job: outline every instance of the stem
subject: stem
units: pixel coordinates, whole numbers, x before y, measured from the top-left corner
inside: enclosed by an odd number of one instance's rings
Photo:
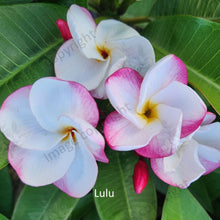
[[[153,21],[153,19],[148,17],[144,17],[146,16],[142,17],[130,18],[120,18],[120,22],[121,21],[128,24],[133,24],[140,23],[149,22]]]

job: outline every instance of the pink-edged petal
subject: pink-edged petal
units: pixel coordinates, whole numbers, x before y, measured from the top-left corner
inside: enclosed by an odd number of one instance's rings
[[[153,137],[159,133],[162,128],[161,124],[158,120],[154,120],[156,121],[150,123],[142,129],[139,129],[133,124],[128,120],[120,115],[119,113],[115,111],[108,115],[104,123],[104,132],[106,140],[108,144],[113,150],[126,151],[137,149],[146,146]]]
[[[162,128],[161,132],[151,139],[151,140],[148,145],[142,148],[136,150],[137,153],[142,156],[152,158],[159,158],[169,156],[174,153],[177,149],[180,140],[180,136],[182,120],[182,114],[180,110],[164,105],[158,105],[157,108],[158,113],[158,117],[161,122],[163,128]]]
[[[59,119],[60,124],[62,127],[66,127],[71,126],[75,128],[81,137],[88,148],[94,156],[96,160],[103,162],[108,163],[108,159],[106,156],[104,151],[105,147],[105,141],[103,137],[100,133],[100,132],[87,122],[78,118],[74,118],[74,120],[72,120],[69,118],[65,116],[61,116]]]
[[[74,40],[78,47],[83,53],[87,58],[91,58],[96,59],[103,60],[102,56],[100,54],[97,49],[95,40],[96,36],[96,24],[89,11],[84,8],[81,7],[74,4],[69,9],[67,13],[67,22],[69,26],[70,31]]]
[[[176,153],[168,157],[151,159],[151,166],[156,175],[162,180],[167,183],[173,186],[176,186],[180,188],[185,188],[189,186],[193,181],[197,180],[200,176],[204,174],[205,170],[203,166],[201,164],[198,157],[198,151],[197,153],[198,143],[192,140],[187,142],[183,143]]]
[[[171,54],[172,55],[168,55],[160,60],[154,65],[152,66],[145,76],[141,87],[139,104],[138,107],[139,112],[147,99],[148,99],[164,88],[168,86],[171,82],[176,81],[178,81],[182,83],[187,84],[187,71],[185,66],[183,62],[177,57]]]
[[[216,115],[215,114],[211,112],[207,112],[204,119],[203,120],[201,124],[201,126],[207,125],[212,123],[216,118]]]
[[[80,118],[86,121],[94,126],[96,126],[99,118],[99,114],[96,102],[94,100],[85,87],[77,83],[73,82],[63,81],[56,78],[42,78],[35,82],[32,87],[29,98],[32,111],[40,125],[46,129],[50,131],[57,131],[61,129],[58,119],[62,115],[72,118]]]
[[[29,97],[31,86],[26,86],[16,91],[9,96],[4,102],[1,108],[0,113],[0,128],[6,137],[15,144],[23,148],[43,150],[47,150],[56,145],[63,137],[63,135],[58,133],[52,133],[44,129],[39,125],[31,111],[29,103]]]
[[[141,36],[137,36],[127,39],[123,39],[116,41],[112,44],[113,49],[112,50],[112,54],[118,52],[116,51],[120,51],[126,58],[125,62],[123,67],[128,67],[133,69],[137,71],[140,75],[144,76],[149,68],[155,63],[155,56],[153,48],[150,42],[145,38]]]
[[[152,97],[151,100],[154,103],[158,103],[165,104],[170,106],[181,110],[183,115],[183,120],[182,124],[181,137],[182,138],[188,135],[197,129],[201,124],[206,113],[206,107],[204,103],[200,97],[189,87],[179,82],[175,81],[171,83],[165,88]]]
[[[77,197],[77,198],[85,196],[93,187],[96,181],[97,176],[98,172],[98,168],[94,157],[90,151],[87,148],[83,140],[80,136],[79,134],[75,133],[77,141],[76,151],[75,154],[75,158],[72,164],[66,174],[59,180],[54,183],[57,187],[69,195],[73,197]]]
[[[99,23],[96,30],[96,42],[98,46],[101,46],[106,45],[109,49],[109,47],[112,48],[112,46],[111,44],[115,41],[123,39],[131,38],[132,37],[139,36],[139,34],[136,30],[121,22],[113,19],[107,19],[109,20],[104,20]]]
[[[58,78],[69,81],[74,81],[79,83],[85,86],[88,90],[92,90],[98,87],[98,86],[105,76],[106,76],[110,60],[110,58],[104,61],[98,61],[95,59],[89,59],[86,57],[84,55],[77,47],[75,43],[72,39],[70,39],[63,44],[58,51],[56,55],[54,67],[55,67],[55,73]]]
[[[142,78],[135,70],[128,68],[122,68],[117,71],[109,77],[106,81],[105,85],[106,89],[106,93],[111,103],[118,112],[133,123],[140,128],[142,128],[146,125],[146,121],[140,116],[136,113],[136,107],[138,103],[138,100],[140,88],[142,80]]]
[[[220,146],[218,149],[208,146],[203,145],[199,145],[198,148],[198,153],[200,162],[206,170],[206,173],[205,171],[204,175],[209,173],[218,168],[219,166],[220,168]]]
[[[75,146],[71,138],[70,138],[64,142],[61,142],[51,149],[47,151],[43,151],[24,149],[17,146],[11,142],[9,148],[8,157],[9,161],[12,166],[16,171],[20,179],[26,184],[33,186],[41,186],[53,183],[54,182],[64,176],[67,171],[72,163],[74,159],[75,153]]]

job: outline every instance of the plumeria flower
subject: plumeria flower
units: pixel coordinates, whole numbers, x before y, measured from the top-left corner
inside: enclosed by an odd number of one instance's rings
[[[107,117],[104,124],[104,131],[107,142],[112,149],[122,151],[135,150],[141,156],[153,158],[163,157],[171,155],[175,152],[181,136],[182,138],[188,135],[197,129],[200,125],[206,113],[206,106],[197,94],[191,88],[187,86],[187,72],[184,64],[180,59],[173,55],[168,55],[155,64],[146,74],[144,79],[134,70],[127,68],[123,68],[117,71],[106,80],[106,90],[109,100],[116,110]]]
[[[137,31],[125,24],[112,19],[102,21],[97,25],[89,12],[86,9],[73,4],[67,12],[67,22],[73,38],[65,42],[57,52],[55,60],[55,72],[57,77],[66,80],[78,82],[85,86],[92,94],[95,98],[106,98],[104,83],[107,77],[117,70],[122,67],[129,67],[133,68],[143,75],[145,74],[148,69],[155,61],[155,57],[153,49],[149,41],[145,38],[139,35]]]
[[[178,150],[172,155],[168,157],[151,159],[151,165],[153,170],[160,179],[169,184],[175,186],[182,188],[188,187],[192,182],[196,180],[201,176],[209,173],[220,166],[220,123],[218,122],[210,124],[210,120],[214,120],[215,116],[209,112],[200,128],[192,134],[182,139],[181,139]]]
[[[94,100],[86,89],[78,83],[63,81],[52,77],[50,78],[42,78],[37,81],[31,86],[27,86],[20,89],[11,94],[4,102],[0,111],[0,126],[1,130],[10,141],[8,156],[9,162],[16,171],[21,180],[26,184],[33,186],[41,186],[53,183],[63,191],[73,197],[81,197],[88,193],[94,185],[96,180],[98,171],[96,161],[109,162],[104,152],[104,137],[94,128],[97,124],[99,117],[97,106]]]

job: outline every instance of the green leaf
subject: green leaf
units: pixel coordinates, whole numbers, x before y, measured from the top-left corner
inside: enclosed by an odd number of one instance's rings
[[[189,188],[190,191],[200,203],[205,209],[211,213],[213,213],[214,209],[213,211],[212,203],[208,190],[207,186],[206,185],[203,180],[203,178],[200,178],[200,179],[191,184]]]
[[[66,7],[70,7],[72,4],[76,4],[83,7],[88,8],[88,0],[53,0],[53,4],[54,3],[66,6]],[[51,0],[37,0],[37,2],[46,2],[51,3]]]
[[[8,151],[8,148],[9,142],[4,136],[1,132],[0,135],[0,169],[1,169],[7,165],[8,163],[7,155]]]
[[[199,220],[211,220],[211,219],[204,209],[187,189],[181,189],[173,187],[170,186],[166,197],[163,209],[162,218],[162,220]]]
[[[6,217],[1,214],[0,215],[0,220],[8,220]]]
[[[101,220],[96,209],[95,205],[94,205],[92,210],[89,211],[83,219],[84,220]]]
[[[18,88],[28,85],[33,84],[33,82],[42,77],[54,75],[54,58],[57,50],[63,42],[63,40],[56,25],[56,20],[59,18],[65,18],[67,9],[63,7],[51,4],[40,4],[31,4],[7,6],[0,6],[0,12],[1,16],[0,23],[0,106],[5,99],[5,98]],[[1,133],[0,138],[0,168],[7,164],[7,154],[8,142]]]
[[[4,5],[17,4],[29,3],[33,0],[0,0],[0,5]]]
[[[11,180],[9,173],[8,167],[3,168],[5,169],[0,170],[0,212],[4,215],[8,217],[11,217],[13,205],[13,192]]]
[[[136,194],[133,188],[133,183],[132,178],[134,166],[137,162],[137,157],[131,152],[115,152],[111,151],[108,155],[109,160],[109,164],[99,164],[99,173],[97,181],[93,191],[97,210],[101,219],[110,220],[132,220],[130,219],[137,220],[135,219],[141,220],[156,219],[156,194],[155,190],[154,185],[150,178],[146,187],[140,195]],[[112,196],[114,192],[114,197],[100,197],[100,193],[106,192],[107,189],[111,196]]]
[[[185,0],[168,0],[170,1],[164,0],[140,0],[142,1],[137,1],[131,5],[129,7],[123,17],[125,18],[146,17],[154,17],[174,15],[191,15],[205,18],[215,20],[220,18],[220,0]]]
[[[189,82],[195,87],[200,90],[218,113],[220,113],[220,79],[219,75],[220,69],[220,28],[220,24],[208,21],[203,19],[187,16],[172,16],[163,18],[153,22],[146,28],[143,34],[150,40],[154,47],[156,53],[157,59],[172,53],[182,59],[186,66],[188,71]]]
[[[94,194],[90,193],[89,194],[80,199],[75,208],[74,209],[74,210],[71,216],[71,220],[78,220],[82,218],[84,216],[93,208],[94,208],[94,202],[93,195]]]
[[[79,199],[73,198],[69,196],[61,191],[56,187],[52,185],[42,187],[34,188],[33,187],[25,186],[19,197],[15,207],[13,215],[11,220],[20,220],[18,219],[27,220],[64,220],[68,219],[76,205]]]
[[[66,8],[51,4],[42,4],[30,4],[10,6],[4,6],[0,7],[0,12],[1,16],[0,23],[0,103],[2,103],[7,96],[20,87],[31,84],[36,80],[42,77],[54,74],[54,60],[55,54],[60,45],[62,44],[63,40],[56,25],[56,20],[59,18],[64,18],[66,14]]]

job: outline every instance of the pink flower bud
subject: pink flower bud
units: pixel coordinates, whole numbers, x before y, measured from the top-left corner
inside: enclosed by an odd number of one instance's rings
[[[66,41],[72,38],[72,36],[69,29],[67,22],[61,19],[58,19],[56,22],[58,29],[59,29],[62,36],[65,41]]]
[[[139,194],[141,193],[146,186],[148,182],[149,176],[148,166],[144,160],[140,159],[137,164],[136,164],[134,168],[133,181],[134,188],[136,193]]]

